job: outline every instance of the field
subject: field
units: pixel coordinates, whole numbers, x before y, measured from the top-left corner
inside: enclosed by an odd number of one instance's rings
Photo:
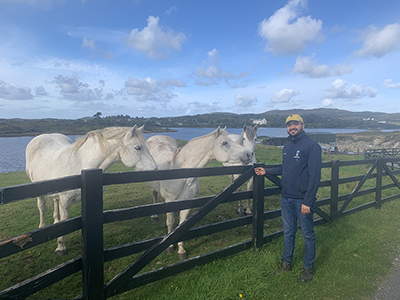
[[[363,299],[375,291],[379,283],[391,269],[391,263],[398,252],[400,241],[400,233],[398,229],[400,201],[383,204],[382,210],[370,209],[316,228],[317,246],[316,276],[314,280],[306,286],[296,282],[301,272],[302,249],[301,236],[299,232],[293,272],[273,277],[269,274],[278,266],[282,249],[282,238],[264,246],[262,250],[257,252],[251,250],[136,289],[127,293],[113,297],[113,299],[302,299]],[[67,236],[66,242],[68,254],[62,257],[55,255],[56,241],[51,241],[42,245],[0,260],[0,291],[73,258],[81,254],[80,231]],[[105,248],[165,234],[165,215],[161,215],[158,223],[152,223],[149,217],[104,225],[104,238]],[[36,229],[39,221],[35,198],[0,206],[0,240]],[[110,186],[106,188],[104,199],[104,210],[114,209],[152,203],[150,188],[146,183]],[[251,239],[251,228],[245,227],[223,232],[206,237],[188,241],[185,245],[189,258],[240,242]],[[77,297],[81,292],[81,274],[78,273],[31,297],[33,299]],[[216,222],[237,217],[237,203],[229,203],[221,205],[197,225]],[[228,176],[201,178],[200,196],[216,194],[229,184]],[[277,164],[281,162],[281,149],[272,146],[256,145],[256,160],[270,164]],[[138,257],[135,255],[107,263],[105,269],[105,282],[110,280]],[[1,187],[30,182],[23,172],[0,174]],[[176,254],[161,253],[144,271],[155,269],[179,261]],[[340,177],[345,177],[365,174],[369,166],[344,167],[341,171]],[[279,209],[279,195],[266,198],[264,210]],[[281,229],[281,219],[275,219],[265,223],[265,234]],[[361,156],[344,156],[324,155],[322,161],[363,159]],[[47,200],[46,224],[52,224],[52,202]],[[318,199],[329,198],[329,188],[321,188],[318,193]],[[353,206],[373,200],[373,194],[362,199],[355,198]],[[117,163],[108,172],[128,171],[121,163]],[[76,203],[71,207],[71,216],[80,215],[80,204]],[[349,183],[341,188],[341,194],[353,190],[355,184]],[[323,171],[323,179],[329,179],[331,172],[327,169]],[[367,181],[367,186],[371,187],[375,183]],[[219,166],[214,161],[210,166]],[[266,182],[266,186],[272,186],[271,182]]]

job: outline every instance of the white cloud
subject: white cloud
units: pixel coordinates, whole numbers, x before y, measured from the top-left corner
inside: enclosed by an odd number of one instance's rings
[[[95,48],[94,39],[91,39],[83,38],[81,47],[84,48],[88,48],[92,50],[96,49]]]
[[[271,99],[271,102],[280,103],[288,103],[292,101],[293,101],[293,97],[299,94],[299,92],[291,89],[282,89],[274,94]]]
[[[370,86],[360,85],[352,85],[347,89],[347,82],[341,79],[337,79],[331,84],[331,88],[327,89],[326,98],[331,99],[336,99],[341,98],[346,100],[350,100],[359,99],[364,97],[368,97],[372,98],[376,97],[378,91],[374,88]]]
[[[61,95],[64,100],[89,102],[102,99],[103,92],[102,88],[97,88],[91,89],[88,83],[81,82],[77,74],[74,73],[68,76],[61,75],[57,75],[51,83],[55,83]]]
[[[368,57],[372,56],[380,58],[389,53],[395,51],[400,50],[400,23],[393,23],[395,24],[386,25],[382,30],[378,30],[375,26],[370,26],[364,33],[362,38],[363,40],[363,45],[361,49],[355,52],[356,55],[363,57]]]
[[[256,105],[258,101],[256,96],[252,96],[245,94],[236,94],[235,97],[235,105],[241,107],[246,108],[250,108],[248,107],[252,106]]]
[[[149,77],[148,77],[143,80],[140,80],[136,78],[130,78],[125,82],[125,86],[124,91],[129,95],[133,95],[137,101],[144,102],[149,101],[164,102],[168,102],[177,96],[170,89],[173,87],[186,87],[185,83],[179,79],[162,80],[158,81]]]
[[[259,23],[258,34],[264,39],[268,41],[264,50],[272,52],[276,55],[288,55],[295,54],[304,49],[310,42],[320,42],[323,40],[322,29],[322,21],[314,19],[310,16],[304,17],[300,17],[302,9],[307,7],[307,0],[291,0],[282,8],[276,11],[268,20],[266,19]]]
[[[107,51],[100,49],[98,45],[96,45],[94,39],[83,38],[81,46],[84,50],[86,48],[90,49],[93,55],[103,57],[110,58],[114,58],[114,57],[113,53],[109,50]]]
[[[156,110],[156,106],[154,104],[148,103],[142,103],[139,107],[139,111],[150,111],[148,112]]]
[[[177,5],[174,5],[168,9],[165,13],[166,15],[170,15],[172,12],[177,11]]]
[[[335,66],[335,74],[339,76],[347,74],[353,73],[353,68],[347,65],[341,64],[339,64]]]
[[[327,99],[323,100],[323,103],[322,103],[324,107],[330,107],[334,106],[335,102],[333,99]]]
[[[48,94],[44,87],[42,86],[38,86],[40,87],[35,88],[35,92],[36,96],[47,96]]]
[[[245,77],[249,76],[249,72],[243,72],[237,75],[230,72],[222,69],[218,66],[211,66],[207,68],[198,67],[196,73],[195,71],[195,76],[197,76],[197,78],[194,84],[196,85],[205,86],[218,85],[220,82],[220,80],[224,80],[228,82],[231,79],[237,80],[242,78]]]
[[[135,51],[145,52],[148,57],[152,59],[166,59],[170,54],[170,50],[181,50],[182,45],[187,39],[184,33],[180,32],[176,33],[170,28],[164,30],[160,27],[159,22],[159,17],[149,16],[147,20],[147,26],[141,32],[136,28],[132,30],[128,39],[128,45],[132,47]]]
[[[209,113],[219,111],[221,111],[221,107],[220,107],[218,102],[213,102],[205,103],[197,101],[193,101],[193,102],[188,103],[188,108],[185,113],[188,114],[196,114]]]
[[[31,88],[27,87],[23,87],[17,86],[13,84],[9,84],[5,82],[0,80],[0,98],[2,98],[8,100],[28,100],[33,98],[33,96],[31,92]]]
[[[342,64],[338,64],[332,67],[325,65],[318,64],[317,60],[315,58],[315,54],[307,57],[299,56],[296,60],[294,69],[291,71],[295,74],[302,74],[307,77],[312,78],[322,78],[331,76],[333,73],[339,76],[351,73],[353,72],[353,68],[347,65]]]
[[[400,83],[393,83],[392,79],[385,79],[385,80],[383,84],[383,85],[385,88],[394,89],[400,89]]]
[[[195,85],[204,86],[208,86],[217,85],[223,80],[232,87],[243,86],[236,82],[231,85],[230,80],[238,80],[251,75],[247,72],[243,72],[239,74],[234,74],[231,72],[222,69],[218,64],[220,61],[220,57],[217,50],[215,48],[207,53],[207,60],[203,63],[204,67],[198,67],[194,75],[196,79],[194,83]],[[211,64],[211,66],[206,66]]]
[[[208,52],[207,51],[208,61],[209,63],[216,64],[220,62],[220,57],[218,52],[214,47],[214,49]]]
[[[326,65],[318,65],[317,61],[313,59],[315,55],[313,55],[309,57],[305,57],[299,56],[296,60],[295,66],[292,72],[296,74],[299,73],[311,78],[315,78],[328,77],[330,74],[329,67]]]

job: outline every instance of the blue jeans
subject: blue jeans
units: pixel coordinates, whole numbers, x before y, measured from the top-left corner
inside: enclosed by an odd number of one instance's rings
[[[314,230],[313,218],[314,212],[314,207],[310,207],[311,213],[304,216],[301,212],[302,200],[295,198],[287,198],[283,196],[281,198],[281,211],[284,235],[284,249],[282,259],[289,265],[293,260],[293,254],[295,246],[295,241],[297,229],[297,220],[299,220],[300,228],[301,228],[305,246],[303,265],[305,268],[309,269],[313,268],[314,262],[316,255],[316,240]]]

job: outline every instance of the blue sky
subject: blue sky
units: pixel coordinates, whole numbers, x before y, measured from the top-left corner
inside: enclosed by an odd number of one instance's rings
[[[56,118],[75,119],[101,112],[103,116],[124,115],[143,117],[161,117],[191,115],[215,112],[259,113],[275,109],[290,109],[335,108],[358,111],[400,112],[400,0],[293,0],[289,1],[271,0],[215,0],[211,1],[165,0],[0,0],[0,118]]]

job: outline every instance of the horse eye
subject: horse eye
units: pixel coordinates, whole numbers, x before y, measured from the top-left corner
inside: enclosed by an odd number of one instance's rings
[[[142,149],[140,148],[142,147],[138,146],[133,147],[136,149],[134,150],[140,151]]]
[[[228,145],[228,142],[227,141],[223,141],[222,144],[224,146]]]

